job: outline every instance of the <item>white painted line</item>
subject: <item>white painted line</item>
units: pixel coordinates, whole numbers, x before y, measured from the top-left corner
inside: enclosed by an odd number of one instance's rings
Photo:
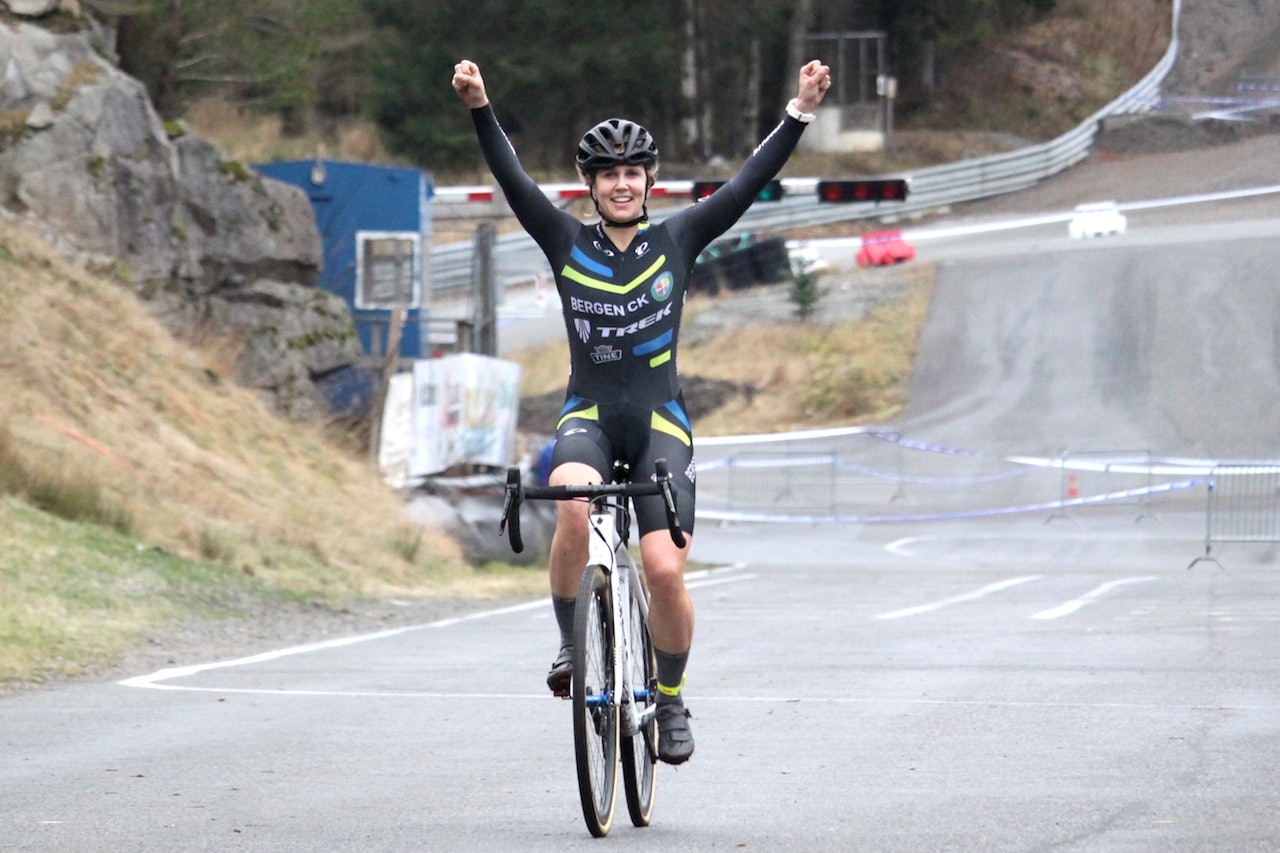
[[[978,590],[932,603],[879,614],[875,618],[879,620],[895,619],[910,616],[918,615],[955,604],[976,600],[1017,585],[1041,579],[1040,575],[1014,578],[987,585]]]
[[[691,590],[755,579],[757,576],[753,574],[744,574],[730,577],[710,578],[704,580],[691,582],[686,581],[686,587]]]
[[[1136,709],[1151,709],[1163,711],[1173,709],[1222,712],[1239,711],[1280,711],[1280,703],[1262,704],[1191,703],[1175,704],[1164,702],[1082,702],[1011,700],[995,698],[934,698],[875,696],[853,697],[829,696],[714,696],[698,695],[696,702],[701,703],[749,704],[760,703],[831,705],[873,705],[891,704],[921,706],[943,706],[993,708],[1070,708],[1131,710]]]
[[[128,678],[118,682],[121,686],[153,689],[237,693],[264,693],[284,695],[444,696],[445,694],[382,692],[332,692],[328,691],[233,689],[205,687],[195,688],[160,683],[215,670],[252,665],[295,655],[344,647],[384,639],[417,631],[450,627],[458,624],[547,607],[550,602],[549,596],[514,605],[437,620],[433,622],[399,627],[372,633],[341,638],[279,649],[237,659],[161,669],[149,674]],[[686,587],[693,589],[752,579],[755,575],[728,575],[742,568],[742,563],[686,573]],[[488,698],[487,694],[476,698]]]
[[[549,601],[539,599],[507,607],[439,620],[434,622],[400,627],[372,633],[341,638],[279,649],[236,659],[162,669],[146,675],[133,677],[118,682],[121,686],[160,689],[185,689],[159,683],[169,680],[186,677],[214,670],[253,665],[295,655],[344,647],[401,635],[426,629],[446,627],[464,622],[528,610],[547,605]]]
[[[890,543],[884,546],[886,551],[900,556],[907,557],[913,556],[909,549],[917,543],[928,541],[935,540],[939,537],[933,536],[911,536],[901,538]]]
[[[1078,598],[1068,601],[1057,607],[1041,611],[1029,617],[1038,620],[1051,620],[1072,614],[1089,603],[1105,595],[1112,590],[1124,585],[1151,581],[1158,579],[1154,576],[1145,576],[1118,580],[1105,583]]]

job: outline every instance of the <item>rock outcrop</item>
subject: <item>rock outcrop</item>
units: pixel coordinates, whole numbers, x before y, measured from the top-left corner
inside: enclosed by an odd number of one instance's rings
[[[355,362],[361,353],[348,308],[341,299],[315,286],[322,258],[321,243],[309,202],[302,190],[259,176],[243,164],[226,159],[212,144],[160,120],[141,83],[125,74],[95,48],[95,31],[72,0],[0,0],[10,14],[0,27],[0,208],[29,222],[64,251],[125,280],[177,336],[212,335],[242,343],[235,371],[238,381],[261,390],[280,412],[304,420],[324,414],[324,404],[314,380]],[[61,19],[58,28],[41,26],[49,15]]]

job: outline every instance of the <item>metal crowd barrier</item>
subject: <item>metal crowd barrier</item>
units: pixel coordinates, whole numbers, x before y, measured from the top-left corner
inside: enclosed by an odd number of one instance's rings
[[[1114,499],[1107,502],[1109,506],[1126,505],[1137,506],[1137,520],[1153,517],[1150,512],[1153,481],[1152,454],[1150,450],[1067,450],[1060,455],[1061,475],[1060,499],[1066,503],[1082,497],[1133,490],[1134,496],[1123,499]],[[1052,516],[1050,520],[1067,517],[1065,507]]]
[[[829,452],[812,453],[800,451],[774,450],[770,451],[742,451],[729,458],[727,507],[730,512],[755,512],[766,511],[807,516],[836,514],[836,473],[837,455]]]
[[[1208,491],[1206,520],[1205,553],[1190,564],[1189,568],[1203,561],[1218,562],[1211,554],[1212,544],[1227,542],[1280,542],[1280,464],[1223,463],[1212,468]]]

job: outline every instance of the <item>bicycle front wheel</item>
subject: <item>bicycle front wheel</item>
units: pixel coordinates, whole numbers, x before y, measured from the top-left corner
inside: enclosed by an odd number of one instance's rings
[[[609,833],[615,812],[618,759],[618,697],[613,695],[614,673],[614,645],[611,591],[608,577],[600,566],[590,566],[584,574],[577,599],[574,634],[575,640],[572,683],[572,700],[575,752],[580,798],[584,819],[592,836],[601,837]]]
[[[624,737],[621,746],[621,762],[627,808],[633,825],[638,827],[649,826],[653,815],[657,742],[656,718],[650,716],[649,722],[629,737]],[[657,693],[656,661],[646,619],[645,594],[638,573],[630,586],[631,593],[630,634],[628,641],[631,663],[630,681],[637,715],[641,715],[655,704]]]

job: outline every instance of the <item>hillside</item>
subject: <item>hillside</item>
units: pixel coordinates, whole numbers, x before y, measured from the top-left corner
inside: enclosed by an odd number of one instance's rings
[[[284,607],[286,597],[338,602],[371,597],[422,598],[525,589],[526,576],[477,574],[462,564],[456,544],[441,530],[425,530],[405,519],[401,498],[385,487],[367,460],[341,452],[316,428],[289,423],[270,413],[256,396],[224,379],[216,349],[200,352],[169,336],[122,284],[72,265],[11,218],[0,219],[0,340],[0,397],[6,401],[0,427],[0,683],[77,671],[95,659],[110,659],[172,619],[253,611],[255,596],[268,595],[265,607]],[[175,561],[177,580],[154,577],[149,562],[157,553]],[[101,545],[85,550],[76,543],[88,536]],[[114,553],[101,564],[94,550]],[[173,599],[158,609],[156,598]]]

